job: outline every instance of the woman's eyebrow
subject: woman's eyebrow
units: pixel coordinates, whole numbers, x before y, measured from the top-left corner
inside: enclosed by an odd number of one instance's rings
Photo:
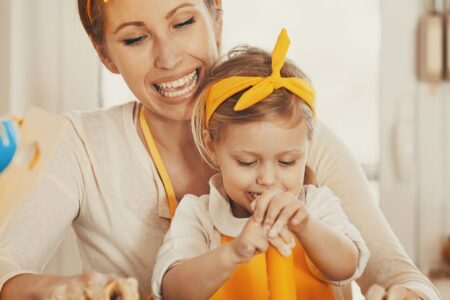
[[[116,33],[123,28],[127,26],[144,26],[144,22],[140,21],[133,21],[131,22],[127,22],[123,23],[120,25],[118,27],[114,32],[114,34]]]
[[[186,3],[188,2],[181,4],[173,9],[167,13],[165,18],[168,19],[173,16],[176,12],[178,10],[185,7],[190,7],[195,5],[191,3]]]

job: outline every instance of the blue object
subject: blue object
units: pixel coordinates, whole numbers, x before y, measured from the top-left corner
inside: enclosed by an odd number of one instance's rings
[[[0,174],[9,166],[12,161],[17,150],[19,137],[18,136],[19,132],[18,127],[15,121],[11,120],[2,120],[0,123]]]

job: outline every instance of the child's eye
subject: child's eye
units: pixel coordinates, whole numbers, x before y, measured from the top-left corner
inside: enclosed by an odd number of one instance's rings
[[[183,22],[175,24],[174,27],[175,29],[179,29],[184,28],[194,23],[195,23],[195,19],[196,18],[192,17],[191,18]]]
[[[254,165],[256,162],[257,161],[238,161],[238,164],[241,166],[246,166],[246,167]]]
[[[296,161],[297,160],[293,160],[289,161],[279,161],[280,164],[284,166],[291,166],[295,165]]]
[[[124,45],[127,46],[133,46],[141,42],[145,39],[145,36],[139,36],[137,37],[128,39],[124,39],[123,42]]]

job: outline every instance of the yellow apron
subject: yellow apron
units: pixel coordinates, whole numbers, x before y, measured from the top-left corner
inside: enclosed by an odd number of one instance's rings
[[[271,246],[266,253],[258,254],[248,263],[242,264],[217,292],[213,296],[210,300],[237,300],[241,299],[250,300],[292,300],[296,299],[307,300],[334,300],[334,295],[331,286],[313,276],[309,270],[306,264],[305,254],[302,246],[298,242],[292,254],[289,258],[282,257],[277,250]],[[139,120],[140,124],[146,143],[163,183],[167,196],[170,213],[171,217],[173,217],[178,203],[175,196],[174,190],[167,172],[150,131],[149,127],[145,119],[145,115],[143,107],[141,106]],[[223,235],[222,238],[222,243],[226,243],[234,239]]]
[[[292,300],[296,299],[309,300],[328,300],[335,299],[333,290],[330,284],[324,282],[314,277],[307,267],[304,250],[301,244],[297,243],[292,255],[286,258],[280,255],[278,251],[273,247],[269,247],[269,251],[257,255],[248,263],[242,264],[228,280],[213,296],[211,300],[239,299],[254,300]],[[230,242],[233,238],[222,236],[222,243]]]

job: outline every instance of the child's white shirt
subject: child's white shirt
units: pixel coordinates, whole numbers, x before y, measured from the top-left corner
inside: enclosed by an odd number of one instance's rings
[[[178,263],[201,255],[211,251],[221,245],[221,234],[236,238],[241,232],[249,218],[237,218],[233,216],[229,201],[221,195],[218,189],[221,183],[220,175],[211,177],[210,184],[210,194],[201,196],[187,195],[182,199],[177,209],[169,230],[164,238],[164,242],[158,253],[152,277],[152,289],[155,299],[162,299],[162,278],[169,268]],[[357,269],[351,278],[338,282],[330,282],[336,285],[343,285],[359,277],[367,264],[370,254],[363,239],[358,231],[348,220],[340,205],[340,200],[326,187],[316,187],[308,184],[305,188],[304,200],[306,207],[311,215],[338,231],[343,233],[351,239],[359,250],[359,259]]]

